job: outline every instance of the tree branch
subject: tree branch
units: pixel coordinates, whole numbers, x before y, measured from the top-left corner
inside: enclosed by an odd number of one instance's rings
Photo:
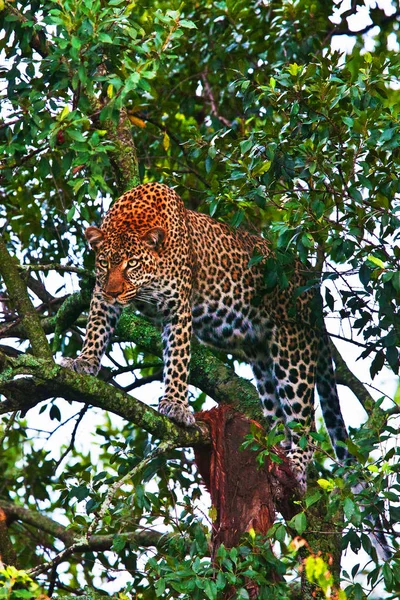
[[[7,516],[4,510],[0,506],[0,563],[4,563],[7,565],[16,565],[16,556],[9,534],[7,524]]]
[[[89,540],[85,541],[69,528],[34,510],[25,508],[10,502],[0,500],[0,508],[6,516],[8,526],[17,521],[23,523],[32,527],[62,541],[66,547],[75,545],[75,552],[100,551],[110,550],[113,544],[114,534],[104,535],[92,535]],[[132,532],[120,533],[127,541],[145,547],[157,546],[165,539],[169,537],[168,534],[164,534],[153,530],[139,530]],[[78,539],[81,541],[77,544]]]
[[[351,30],[346,22],[347,18],[357,13],[357,6],[353,7],[342,13],[341,18],[342,19],[340,23],[330,31],[324,40],[324,43],[334,36],[338,35],[355,36],[363,35],[372,29],[377,26],[381,28],[384,27],[390,23],[396,21],[400,15],[400,9],[391,15],[386,16],[383,9],[378,9],[383,16],[377,21],[372,20],[372,23],[359,30]]]
[[[35,406],[41,401],[56,396],[67,400],[80,402],[110,411],[135,424],[162,440],[169,440],[177,447],[185,447],[209,442],[209,434],[205,427],[200,424],[196,427],[184,428],[173,423],[169,418],[162,415],[139,400],[92,376],[79,374],[54,364],[49,366],[48,361],[25,355],[15,359],[6,357],[6,365],[0,377],[0,391],[7,399],[0,404],[0,414],[18,410],[26,411]]]
[[[116,186],[119,194],[121,195],[130,189],[136,186],[140,183],[136,150],[131,131],[131,126],[126,109],[122,108],[120,112],[120,118],[116,127],[111,121],[106,121],[105,125],[108,130],[108,135],[114,146],[115,150],[108,151],[112,168],[116,179]]]
[[[233,124],[225,117],[220,115],[217,106],[214,95],[207,77],[208,73],[206,71],[201,74],[201,76],[204,86],[204,91],[205,91],[209,101],[212,115],[222,122],[226,127],[231,128]]]
[[[19,315],[31,345],[33,354],[38,357],[52,360],[52,354],[44,332],[41,326],[40,319],[29,297],[26,286],[20,277],[18,267],[15,259],[10,256],[5,243],[3,239],[0,239],[0,273],[4,280],[9,296]]]
[[[217,402],[229,404],[239,411],[254,419],[263,421],[263,416],[259,402],[258,394],[253,384],[249,381],[236,375],[233,369],[225,365],[223,361],[219,360],[209,348],[192,339],[192,354],[190,366],[190,383],[198,387]],[[162,348],[160,331],[132,311],[126,310],[121,316],[116,329],[116,334],[121,341],[130,341],[149,352],[162,358]]]
[[[90,279],[95,279],[94,273],[85,269],[73,266],[73,265],[47,264],[32,264],[28,265],[21,265],[20,268],[23,271],[37,271],[42,272],[53,271],[70,273],[76,273]]]
[[[236,374],[233,369],[225,365],[223,361],[217,358],[210,349],[193,339],[192,344],[192,354],[190,370],[190,383],[205,392],[217,402],[230,404],[238,410],[245,413],[249,417],[262,422],[263,418],[256,389],[252,383]],[[132,309],[126,309],[119,320],[115,334],[119,341],[133,342],[147,352],[162,358],[162,348],[160,331],[142,317],[136,315]],[[88,307],[91,295],[87,292],[78,292],[68,297],[65,301],[55,317],[43,319],[40,323],[47,334],[57,331],[57,335],[71,327],[83,310]],[[24,329],[22,324],[13,327],[2,334],[7,337],[14,336],[25,337]],[[79,318],[79,325],[83,327],[87,321],[83,318]]]
[[[335,369],[336,381],[338,384],[347,386],[355,395],[369,416],[371,415],[372,410],[376,403],[374,399],[362,383],[351,371],[334,344],[331,341],[330,345],[332,354],[335,364]]]

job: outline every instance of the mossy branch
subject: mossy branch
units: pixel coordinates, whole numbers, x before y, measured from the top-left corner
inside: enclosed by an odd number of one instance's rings
[[[190,366],[190,383],[203,391],[217,402],[229,404],[250,418],[258,420],[263,419],[257,392],[253,384],[249,381],[237,375],[233,370],[216,357],[210,349],[193,339],[192,344],[192,354]],[[162,358],[162,349],[160,331],[144,319],[128,309],[123,312],[117,325],[116,334],[121,341],[131,341],[148,352]]]
[[[263,417],[257,392],[253,384],[244,378],[240,377],[208,348],[193,338],[192,345],[192,355],[190,369],[190,383],[203,391],[217,402],[229,404],[250,418],[261,421]],[[115,338],[119,341],[132,342],[147,352],[162,358],[162,350],[161,337],[159,329],[129,308],[124,311],[119,320],[115,334]],[[72,326],[80,313],[88,307],[90,298],[86,292],[78,292],[68,297],[60,308],[56,316],[46,318],[41,321],[42,326],[47,334],[57,331],[57,335]],[[22,324],[17,324],[5,334],[21,337],[25,335]],[[85,326],[85,319],[80,316],[78,325]]]
[[[108,136],[114,145],[114,149],[108,152],[111,164],[116,180],[116,186],[119,194],[122,194],[140,183],[136,148],[132,136],[131,130],[132,128],[125,108],[122,108],[118,124],[114,126],[114,123],[107,121],[105,125],[108,131]]]
[[[63,542],[66,547],[76,544],[80,536],[72,530],[36,510],[26,508],[8,501],[0,500],[0,509],[4,512],[9,528],[15,522],[19,522],[43,532],[46,534]],[[168,534],[162,534],[156,530],[140,530],[118,534],[126,539],[126,541],[144,547],[157,546],[168,538]],[[81,540],[79,544],[75,547],[75,552],[100,551],[111,550],[113,543],[115,534],[107,535],[93,535],[87,541]],[[43,540],[44,545],[47,545],[45,540]]]
[[[27,287],[21,278],[19,272],[19,266],[15,259],[9,255],[4,239],[0,239],[0,271],[7,289],[8,294],[20,318],[29,340],[31,344],[33,354],[38,357],[52,360],[52,354],[45,334],[41,326],[40,319],[28,295]]]
[[[162,415],[152,408],[124,392],[92,376],[79,374],[55,364],[49,365],[48,361],[35,358],[27,355],[16,358],[7,357],[3,370],[0,376],[0,393],[6,397],[5,401],[0,404],[0,414],[20,410],[26,411],[35,406],[41,401],[53,397],[60,397],[70,401],[82,402],[112,412],[133,423],[162,440],[167,440],[176,446],[182,447],[206,443],[210,440],[208,431],[200,425],[192,428],[183,428],[173,423],[169,418]]]

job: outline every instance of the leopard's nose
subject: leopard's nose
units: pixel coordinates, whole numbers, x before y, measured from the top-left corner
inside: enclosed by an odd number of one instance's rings
[[[110,296],[114,298],[116,298],[121,294],[122,290],[107,290],[106,292],[108,296]]]

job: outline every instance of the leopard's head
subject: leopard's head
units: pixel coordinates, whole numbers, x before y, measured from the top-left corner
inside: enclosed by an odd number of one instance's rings
[[[146,301],[152,299],[154,295],[152,288],[157,277],[160,258],[166,235],[165,229],[161,227],[154,227],[148,230],[142,235],[134,232],[127,228],[114,230],[108,227],[105,231],[96,227],[90,227],[85,230],[85,235],[90,245],[96,251],[96,275],[98,284],[105,300],[109,303],[127,304],[135,298]]]

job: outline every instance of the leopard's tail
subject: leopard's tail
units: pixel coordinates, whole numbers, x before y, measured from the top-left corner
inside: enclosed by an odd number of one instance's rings
[[[334,370],[329,338],[325,331],[321,340],[316,372],[316,384],[321,406],[322,412],[326,427],[332,443],[333,448],[338,459],[342,462],[344,462],[350,459],[350,455],[346,447],[336,445],[338,441],[343,442],[347,440],[348,436],[340,405]]]
[[[355,460],[346,447],[336,445],[338,441],[345,442],[348,438],[346,427],[341,410],[333,365],[333,361],[328,334],[325,331],[322,337],[316,372],[316,383],[322,411],[326,427],[330,437],[336,456],[341,462],[349,464]],[[371,536],[378,554],[383,560],[387,560],[391,557],[392,553],[385,535],[383,531],[383,524],[382,519],[378,516],[373,516],[365,514],[364,519],[370,521],[374,527]],[[363,489],[364,485],[360,482],[353,490],[354,493],[358,493]]]

